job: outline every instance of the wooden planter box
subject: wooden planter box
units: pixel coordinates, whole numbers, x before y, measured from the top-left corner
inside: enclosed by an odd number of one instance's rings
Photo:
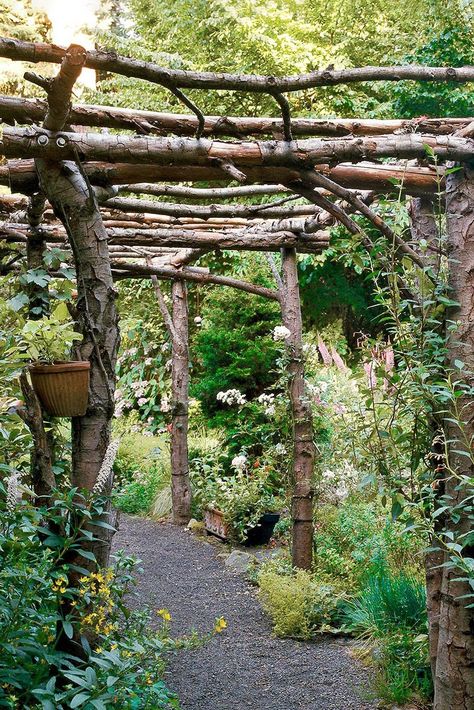
[[[44,410],[51,416],[64,417],[85,416],[88,403],[89,389],[90,361],[75,361],[52,364],[37,364],[30,366],[29,370],[33,388]]]
[[[266,513],[261,517],[258,525],[247,532],[247,539],[245,545],[253,546],[267,544],[272,536],[274,528],[280,517],[279,513]],[[207,508],[204,512],[204,517],[205,529],[210,533],[224,540],[228,539],[229,535],[229,526],[224,520],[224,514],[219,510],[212,508]]]
[[[224,513],[214,508],[207,508],[204,512],[204,518],[205,528],[208,532],[217,536],[224,540],[228,538],[229,534],[229,527],[224,520]]]

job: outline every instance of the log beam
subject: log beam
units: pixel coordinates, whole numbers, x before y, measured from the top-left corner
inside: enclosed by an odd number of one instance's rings
[[[71,108],[70,123],[82,126],[115,128],[153,135],[164,135],[171,133],[178,135],[195,135],[199,122],[195,115],[189,115],[139,110],[101,105],[76,104]],[[406,120],[292,118],[291,123],[293,136],[342,136],[376,135],[417,131],[437,135],[448,135],[468,126],[470,120],[465,118],[431,118]],[[241,138],[248,135],[267,135],[278,138],[283,136],[283,125],[282,120],[272,117],[205,116],[203,136],[225,136]],[[46,114],[47,106],[46,102],[39,99],[0,95],[0,118],[7,123],[29,124],[42,122]]]
[[[54,133],[38,127],[14,127],[4,126],[0,142],[0,153],[8,158],[41,158],[53,160],[75,160],[79,156],[82,161],[105,161],[115,163],[166,165],[193,165],[197,167],[230,164],[236,169],[254,167],[272,167],[306,170],[318,165],[343,163],[349,161],[377,160],[388,157],[400,159],[427,159],[427,147],[438,160],[469,160],[474,152],[474,139],[454,136],[434,136],[418,133],[369,137],[326,139],[304,139],[290,142],[284,141],[243,141],[239,142],[184,138],[162,138],[158,137],[66,132]],[[226,171],[221,167],[223,176]]]
[[[429,82],[474,82],[474,67],[432,67],[413,65],[409,66],[368,66],[359,68],[338,70],[327,69],[311,72],[306,74],[282,77],[176,70],[163,67],[154,63],[121,56],[112,51],[88,50],[86,58],[85,67],[149,81],[163,86],[167,88],[222,89],[262,93],[284,93],[325,86],[372,81],[402,81],[407,80]],[[60,64],[66,51],[65,48],[50,44],[27,42],[10,38],[0,38],[0,56],[16,61],[56,63]]]

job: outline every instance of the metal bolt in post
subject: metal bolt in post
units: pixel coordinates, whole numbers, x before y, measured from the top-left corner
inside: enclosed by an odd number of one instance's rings
[[[37,143],[42,146],[44,146],[48,144],[49,140],[48,136],[47,136],[43,134],[41,135],[39,135],[37,139]]]

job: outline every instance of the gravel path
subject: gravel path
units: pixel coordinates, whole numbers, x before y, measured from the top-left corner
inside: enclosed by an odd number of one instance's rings
[[[180,697],[183,710],[338,710],[367,710],[377,705],[365,699],[368,695],[368,680],[366,671],[355,663],[343,641],[325,639],[313,644],[272,638],[270,623],[260,607],[254,591],[243,579],[228,571],[217,556],[221,548],[170,524],[160,524],[147,519],[122,516],[119,531],[115,536],[114,547],[140,557],[144,571],[139,580],[139,600],[156,608],[166,607],[172,613],[174,634],[194,629],[205,632],[211,629],[216,617],[223,616],[229,624],[226,631],[201,648],[180,652],[168,667],[167,683]]]

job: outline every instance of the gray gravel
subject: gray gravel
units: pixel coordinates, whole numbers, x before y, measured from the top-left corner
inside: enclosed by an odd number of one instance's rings
[[[172,629],[175,634],[187,632],[193,628],[204,633],[211,629],[217,616],[223,616],[228,622],[228,629],[201,648],[181,652],[170,662],[167,673],[167,683],[180,697],[183,710],[242,710],[249,707],[255,710],[365,710],[376,707],[376,703],[366,699],[370,696],[368,673],[349,656],[347,644],[341,640],[323,639],[315,643],[276,639],[272,636],[270,623],[260,606],[253,590],[243,579],[226,570],[217,555],[222,549],[177,527],[141,518],[122,516],[119,532],[115,536],[114,547],[140,557],[144,571],[139,580],[139,601],[157,608],[168,607],[173,617]]]

